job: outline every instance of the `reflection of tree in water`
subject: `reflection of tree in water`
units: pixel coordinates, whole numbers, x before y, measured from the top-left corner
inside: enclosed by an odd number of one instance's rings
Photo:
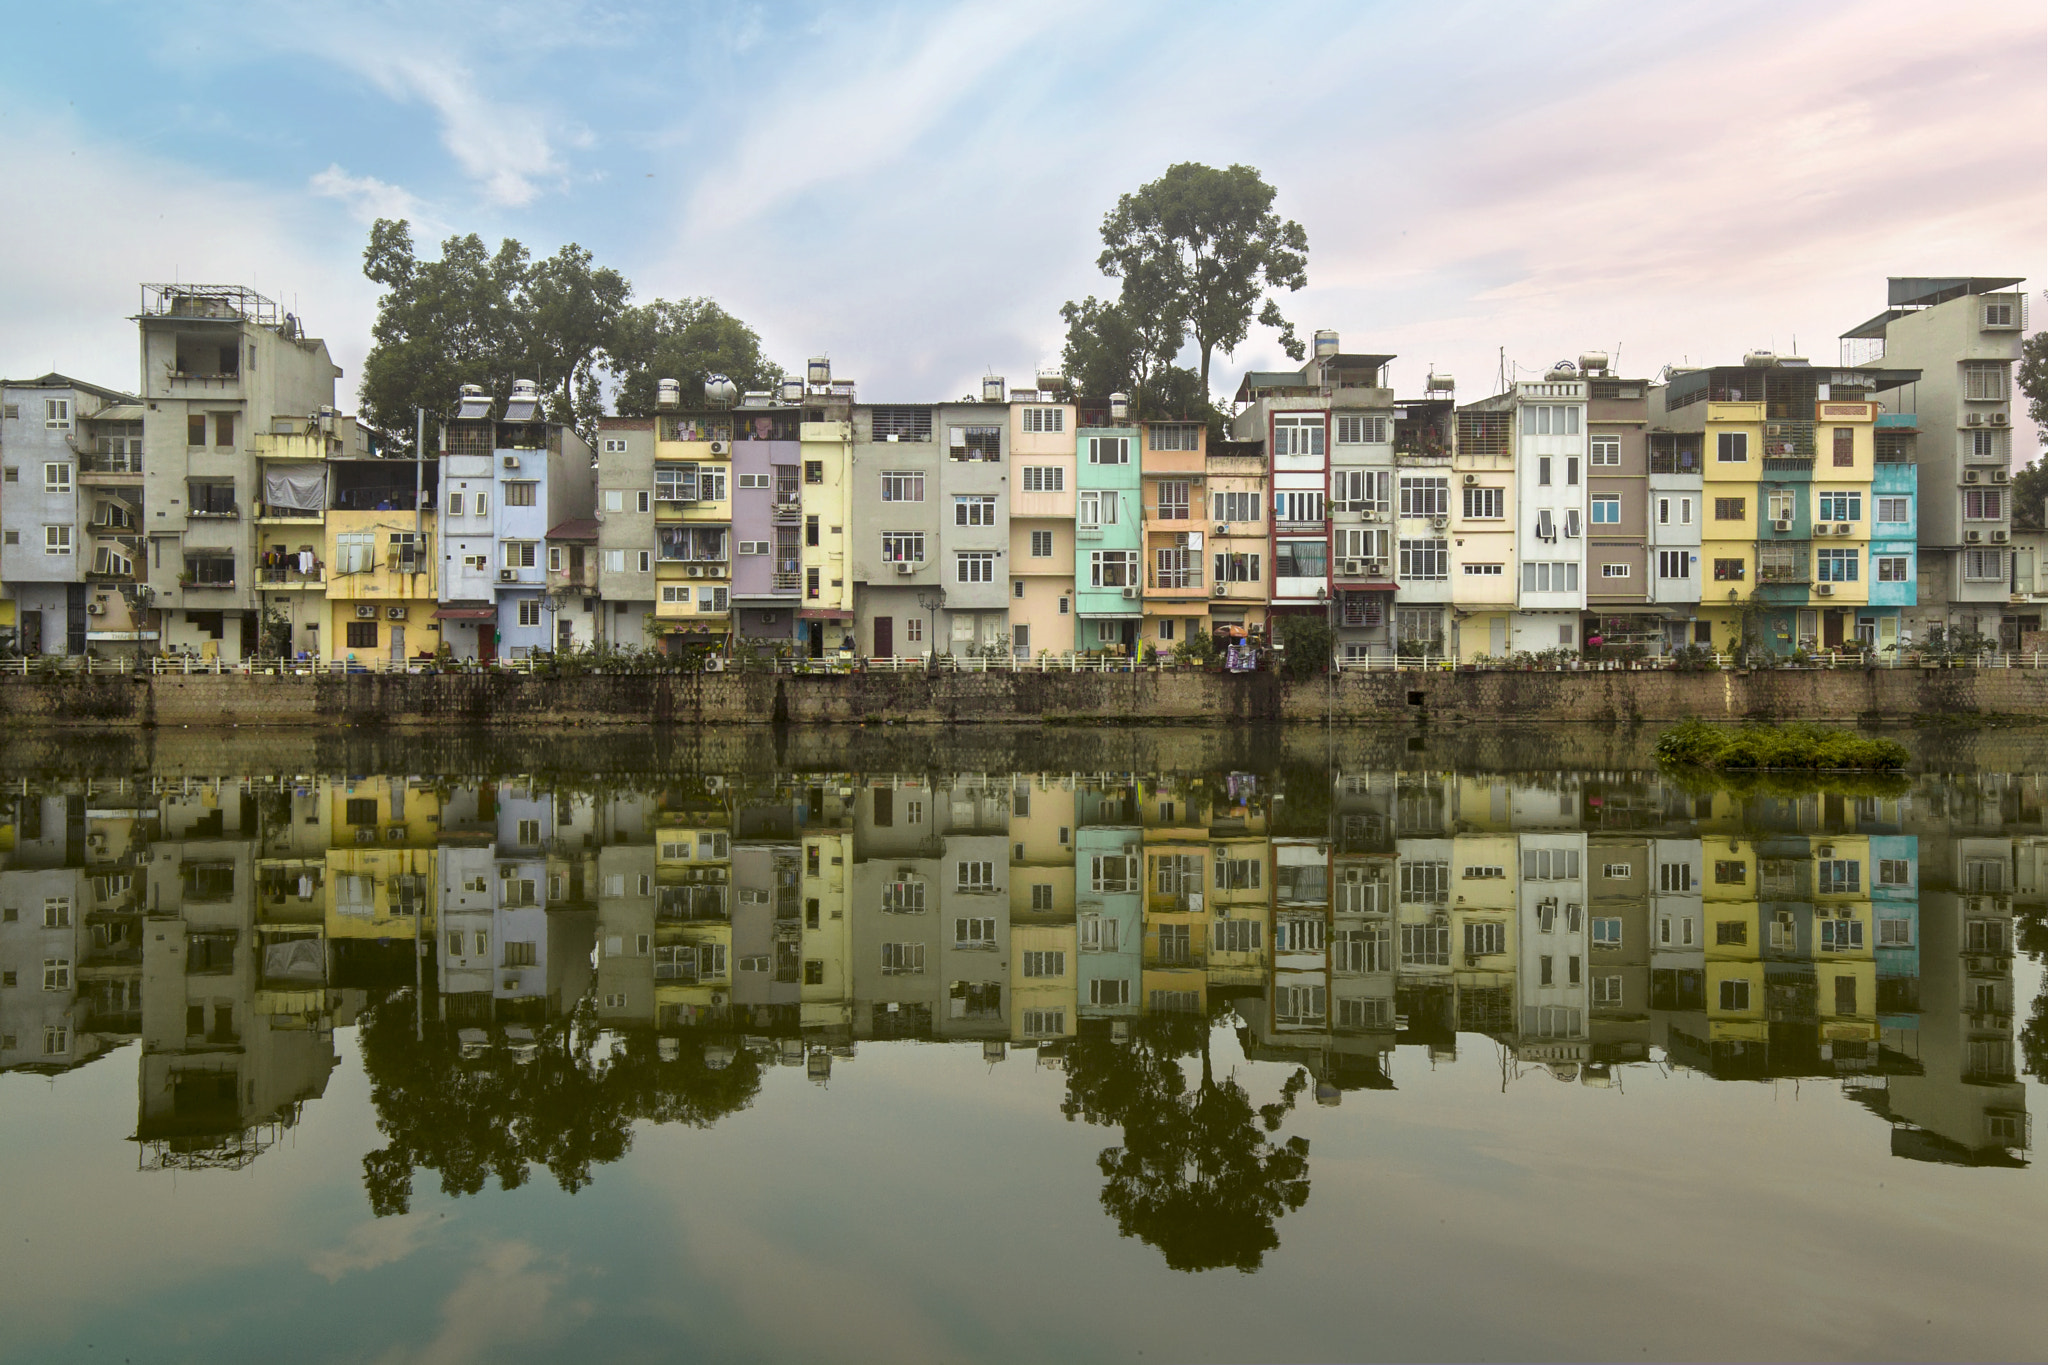
[[[714,1048],[723,1066],[706,1065],[706,1039],[659,1038],[652,1034],[610,1035],[609,1054],[599,1055],[600,1036],[588,999],[573,1017],[534,1027],[535,1052],[523,1062],[502,1046],[465,1059],[453,1026],[430,1022],[423,1038],[416,1037],[412,999],[391,997],[365,1015],[361,1031],[363,1059],[385,1147],[364,1156],[365,1186],[377,1216],[407,1212],[415,1169],[438,1171],[445,1195],[479,1194],[491,1176],[506,1190],[524,1185],[532,1165],[546,1167],[563,1190],[572,1193],[591,1182],[591,1167],[618,1160],[629,1150],[636,1121],[705,1126],[750,1104],[760,1085],[759,1064],[744,1048]]]
[[[2043,983],[2033,1002],[2030,1015],[2018,1031],[2022,1053],[2022,1073],[2048,1083],[2048,977],[2044,977]],[[2015,935],[2018,949],[2038,964],[2048,965],[2048,920],[2039,906],[2021,905],[2015,907]]]
[[[1067,1095],[1062,1107],[1067,1117],[1123,1128],[1123,1145],[1103,1150],[1098,1161],[1105,1180],[1101,1199],[1122,1233],[1158,1247],[1170,1268],[1189,1271],[1233,1267],[1249,1274],[1279,1242],[1274,1221],[1305,1204],[1309,1194],[1307,1139],[1296,1135],[1277,1145],[1268,1140],[1309,1082],[1305,1070],[1290,1075],[1276,1103],[1257,1108],[1234,1076],[1216,1080],[1210,1057],[1210,1021],[1202,1016],[1155,1015],[1130,1023],[1128,1042],[1115,1041],[1106,1022],[1089,1021],[1066,1050]],[[1179,1060],[1197,1052],[1201,1059],[1200,1081],[1191,1091]]]

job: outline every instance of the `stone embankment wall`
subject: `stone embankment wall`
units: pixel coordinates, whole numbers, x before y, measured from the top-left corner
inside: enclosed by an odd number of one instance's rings
[[[1690,717],[1878,721],[1944,717],[2048,718],[2048,670],[1884,669],[1736,673],[1447,671],[1348,674],[1291,684],[1269,674],[1229,675],[1202,672],[774,675],[770,674],[685,674],[540,678],[508,673],[288,677],[256,676],[69,677],[0,679],[0,727],[454,726],[876,724],[1179,722],[1230,726],[1318,722],[1666,722]]]

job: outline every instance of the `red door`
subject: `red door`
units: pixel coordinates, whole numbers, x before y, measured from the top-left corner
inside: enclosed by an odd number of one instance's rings
[[[873,626],[873,658],[894,658],[893,643],[893,617],[874,617]]]
[[[476,627],[478,642],[477,654],[480,661],[487,664],[494,662],[496,654],[496,631],[494,622],[479,622]]]

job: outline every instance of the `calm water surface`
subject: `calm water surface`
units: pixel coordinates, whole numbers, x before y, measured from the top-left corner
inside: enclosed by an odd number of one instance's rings
[[[2048,1206],[2029,1131],[2048,1048],[2040,969],[2048,879],[2043,780],[1992,773],[1812,787],[1716,789],[1638,767],[1591,771],[1344,758],[1163,762],[1146,771],[892,771],[758,763],[729,770],[498,772],[483,751],[461,771],[288,771],[223,745],[217,763],[23,772],[0,795],[0,1275],[8,1317],[0,1359],[101,1361],[670,1359],[2039,1358],[2035,1313]]]

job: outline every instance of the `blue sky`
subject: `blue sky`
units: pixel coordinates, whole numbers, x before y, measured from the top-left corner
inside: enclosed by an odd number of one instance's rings
[[[59,369],[132,387],[137,282],[173,278],[253,284],[301,314],[354,379],[367,346],[376,293],[358,269],[368,221],[408,215],[424,246],[450,230],[519,238],[540,254],[577,240],[634,280],[637,298],[710,295],[754,325],[785,366],[823,352],[872,399],[952,398],[988,369],[1017,379],[1058,357],[1061,301],[1114,287],[1094,270],[1097,223],[1118,195],[1179,160],[1258,165],[1310,237],[1310,287],[1282,302],[1301,329],[1337,327],[1349,349],[1397,352],[1396,385],[1414,393],[1429,365],[1456,373],[1465,399],[1492,392],[1500,354],[1526,369],[1597,347],[1637,374],[1762,346],[1832,359],[1837,332],[1879,310],[1887,273],[2005,273],[2048,285],[2048,27],[2039,4],[1776,3],[1318,4],[664,5],[527,0],[505,3],[69,3],[13,8],[0,111],[17,199],[0,218],[0,374]],[[1280,357],[1271,335],[1257,332],[1235,357],[1217,359],[1215,388]]]

